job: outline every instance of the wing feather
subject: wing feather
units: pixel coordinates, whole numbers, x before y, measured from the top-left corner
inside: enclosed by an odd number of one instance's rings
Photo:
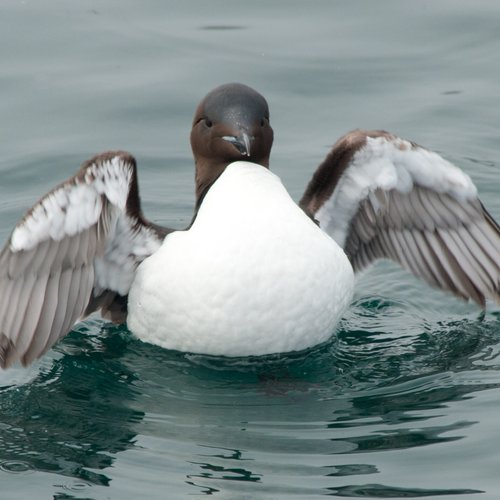
[[[68,331],[79,317],[81,312],[76,312],[77,301],[82,279],[82,266],[71,269],[71,278],[68,287],[68,291],[67,306],[64,319],[62,324],[61,331]]]
[[[476,276],[476,279],[479,279],[482,285],[481,288],[487,288],[494,289],[495,285],[493,278],[495,271],[494,267],[489,265],[490,260],[486,255],[481,259],[477,258],[480,253],[479,246],[475,245],[471,238],[460,234],[458,230],[446,233],[450,241],[447,246],[452,246],[456,249],[455,254],[460,260],[465,259],[469,263],[470,269],[469,276]],[[479,250],[479,252],[474,252],[474,250]],[[489,267],[490,272],[487,271]]]
[[[12,289],[10,294],[7,299],[9,303],[5,318],[5,329],[11,330],[15,323],[16,316],[20,315],[24,316],[24,311],[20,311],[17,306],[18,305],[24,282],[23,278],[14,281]],[[17,340],[18,335],[16,334],[19,332],[15,332],[15,337],[13,337],[13,341]]]
[[[21,290],[17,297],[10,296],[8,301],[12,302],[11,308],[15,311],[14,321],[11,325],[6,327],[12,332],[12,339],[16,340],[19,336],[22,325],[29,310],[28,306],[31,295],[36,284],[37,278],[34,273],[27,273],[22,280],[16,280],[21,286]]]
[[[492,230],[485,224],[479,224],[468,227],[471,234],[484,250],[484,251],[495,264],[496,266],[500,266],[500,258],[498,249],[500,244],[500,237],[497,236],[497,232]]]
[[[447,254],[446,249],[442,244],[437,233],[426,233],[425,235],[430,247],[433,252],[443,271],[451,283],[450,289],[457,295],[465,299],[468,295],[466,288],[463,287],[461,276],[463,272],[455,270],[455,260],[450,258]]]
[[[48,274],[44,274],[35,282],[35,286],[31,292],[27,310],[17,339],[15,339],[16,351],[24,354],[29,347],[36,326],[40,318],[42,311],[42,307],[44,302],[46,287],[48,279]]]
[[[68,308],[73,306],[69,301],[70,290],[73,276],[75,272],[72,268],[63,269],[60,276],[58,291],[58,310],[55,319],[55,323],[59,326],[51,332],[51,337],[56,341],[64,330],[65,323],[68,313]]]
[[[33,335],[32,341],[29,347],[24,354],[21,360],[24,365],[28,365],[40,356],[49,346],[48,340],[53,326],[58,304],[58,291],[60,276],[60,270],[54,274],[50,275],[46,286],[44,302],[42,308],[43,312],[40,316],[36,329],[36,335]]]
[[[462,242],[466,245],[469,252],[481,266],[489,277],[493,287],[495,284],[491,279],[495,274],[497,265],[491,257],[485,250],[481,243],[473,237],[468,228],[464,227],[459,227],[457,231],[458,235],[457,239],[458,243]],[[479,259],[479,255],[484,255],[484,259]]]
[[[414,214],[413,220],[416,227],[421,231],[434,231],[436,227],[436,222],[427,209],[425,203],[422,199],[422,189],[415,189],[409,193],[409,200]]]
[[[47,343],[44,347],[44,351],[48,349],[63,335],[64,335],[62,327],[66,313],[65,294],[60,290],[64,289],[68,273],[67,271],[60,269],[58,273],[58,279],[55,288],[55,296],[57,305],[48,337]]]
[[[465,246],[460,247],[453,237],[453,232],[449,232],[441,230],[437,230],[445,246],[454,257],[458,265],[459,262],[460,267],[470,284],[477,290],[488,289],[489,286],[487,277],[482,276],[480,270],[482,268],[472,261],[464,250]]]
[[[417,231],[413,232],[410,231],[411,236],[414,238],[415,242],[421,253],[424,262],[424,266],[430,269],[434,278],[434,281],[428,283],[432,286],[444,289],[448,289],[456,294],[456,290],[451,279],[447,274],[442,265],[430,246],[425,236],[429,232],[421,232]]]
[[[11,294],[12,290],[14,286],[14,280],[6,278],[2,278],[0,282],[0,296],[2,299],[0,302],[0,331],[5,331],[6,316],[9,310],[9,306]]]
[[[392,259],[431,285],[451,292],[464,299],[474,301],[484,308],[487,298],[500,303],[500,228],[478,199],[475,186],[467,175],[435,153],[383,131],[357,131],[349,133],[339,140],[325,160],[318,168],[299,205],[317,221],[322,228],[343,247],[356,272],[380,258]]]
[[[402,233],[392,228],[388,230],[389,238],[396,252],[397,257],[400,262],[407,268],[413,272],[416,272],[415,265],[411,258],[410,252],[407,251]]]
[[[405,229],[399,233],[400,235],[401,246],[408,248],[408,256],[410,254],[413,265],[411,270],[416,275],[420,275],[428,284],[435,285],[439,283],[435,278],[432,267],[427,264],[427,261],[422,251],[417,244],[412,232],[412,231]]]

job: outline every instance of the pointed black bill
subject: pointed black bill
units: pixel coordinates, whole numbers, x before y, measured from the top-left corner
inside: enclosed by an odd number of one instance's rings
[[[245,133],[243,133],[239,136],[224,136],[221,138],[230,143],[239,151],[241,155],[249,157],[251,153],[251,143],[252,137]]]

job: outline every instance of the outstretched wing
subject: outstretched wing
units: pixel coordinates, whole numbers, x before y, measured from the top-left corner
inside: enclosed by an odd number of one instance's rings
[[[16,226],[0,254],[0,366],[4,368],[19,360],[26,365],[44,353],[62,336],[68,332],[76,320],[95,310],[102,309],[103,315],[122,323],[126,317],[126,298],[138,264],[156,250],[169,230],[147,222],[141,213],[135,159],[126,152],[105,152],[85,162],[75,176],[55,188],[34,205]]]
[[[378,258],[392,259],[431,285],[449,291],[467,300],[472,299],[484,308],[486,299],[500,300],[500,228],[478,199],[476,188],[469,177],[458,168],[433,152],[383,131],[365,131],[357,130],[347,134],[337,142],[323,163],[319,166],[305,192],[300,205],[345,251],[355,271],[359,271]]]

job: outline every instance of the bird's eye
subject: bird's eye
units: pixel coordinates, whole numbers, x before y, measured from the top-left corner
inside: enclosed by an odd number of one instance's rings
[[[213,123],[210,119],[206,118],[205,119],[205,125],[210,128],[211,126],[212,128]]]
[[[266,118],[262,118],[260,122],[261,127],[262,127],[267,123],[265,122],[269,119]]]

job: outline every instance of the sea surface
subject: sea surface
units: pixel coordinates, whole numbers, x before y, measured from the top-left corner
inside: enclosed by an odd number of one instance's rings
[[[219,499],[318,499],[322,497],[500,499],[500,313],[493,305],[486,312],[429,288],[391,263],[380,263],[359,278],[353,304],[329,343],[303,353],[233,360],[168,351],[137,340],[126,328],[92,317],[81,323],[42,359],[27,369],[17,367],[0,373],[0,499],[177,499],[208,496]],[[1,0],[0,15],[0,240],[6,241],[15,222],[46,191],[69,176],[90,156],[105,149],[127,149],[138,159],[141,191],[146,216],[160,224],[184,229],[193,214],[193,164],[188,138],[195,106],[217,84],[238,80],[254,87],[268,98],[275,138],[271,165],[297,200],[315,168],[339,136],[356,127],[385,129],[435,150],[471,175],[489,212],[500,220],[500,3],[496,0],[343,1],[101,0]]]

